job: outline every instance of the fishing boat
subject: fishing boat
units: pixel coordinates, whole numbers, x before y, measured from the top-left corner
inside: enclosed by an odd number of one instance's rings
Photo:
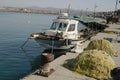
[[[49,30],[47,30],[44,32],[32,33],[30,36],[30,38],[35,40],[36,41],[42,46],[47,49],[54,49],[67,50],[71,49],[75,46],[76,42],[79,43],[77,42],[82,42],[91,37],[90,34],[91,34],[91,30],[87,27],[77,20],[76,20],[73,18],[69,18],[67,13],[62,13],[55,19],[54,19],[52,24]]]

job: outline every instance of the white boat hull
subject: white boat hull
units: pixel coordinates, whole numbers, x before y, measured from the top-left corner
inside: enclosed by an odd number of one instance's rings
[[[47,49],[57,49],[66,50],[71,48],[75,46],[71,44],[70,44],[65,40],[54,40],[40,39],[35,39],[35,41],[36,41],[42,46]]]

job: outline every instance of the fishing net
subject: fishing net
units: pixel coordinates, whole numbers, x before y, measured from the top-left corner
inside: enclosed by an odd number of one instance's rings
[[[65,63],[65,67],[66,67],[78,73],[88,76],[101,80],[110,78],[110,76],[111,78],[110,73],[113,68],[115,68],[116,64],[115,63],[112,59],[110,55],[109,57],[108,53],[107,55],[105,51],[89,50],[87,51],[85,51],[79,55],[74,59],[71,61],[69,61]]]
[[[97,39],[92,41],[91,41],[88,46],[85,50],[94,50],[92,49],[102,50],[106,52],[110,55],[113,56],[117,56],[117,51],[114,49],[112,44],[107,40],[103,39],[98,39],[100,40]]]

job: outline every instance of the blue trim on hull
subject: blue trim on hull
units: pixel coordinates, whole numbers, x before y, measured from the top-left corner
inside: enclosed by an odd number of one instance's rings
[[[54,40],[40,39],[35,39],[40,45],[47,49],[52,49],[52,45],[53,47],[53,49],[69,49],[74,45],[68,45],[64,44],[67,42],[64,40]]]

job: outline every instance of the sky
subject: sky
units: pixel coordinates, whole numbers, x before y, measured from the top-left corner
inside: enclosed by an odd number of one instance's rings
[[[93,11],[94,9],[94,6],[97,5],[97,7],[95,9],[97,11],[114,11],[115,9],[116,0],[0,0],[0,6],[15,7],[29,7],[33,6],[42,7],[48,7],[63,8],[67,8],[70,3],[72,9],[82,10]],[[118,3],[118,7],[116,8],[120,9],[120,3]]]

